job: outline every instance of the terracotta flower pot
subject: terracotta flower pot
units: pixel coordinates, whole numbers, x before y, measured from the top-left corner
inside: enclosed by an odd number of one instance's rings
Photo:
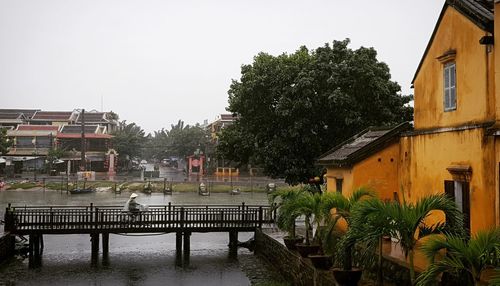
[[[287,236],[283,237],[285,245],[289,250],[296,250],[296,244],[298,243],[302,243],[304,239],[303,237],[299,236],[294,237],[294,238]]]
[[[331,271],[333,271],[333,275],[336,281],[342,286],[357,286],[362,274],[362,270],[357,268],[353,268],[350,270],[345,270],[340,268],[336,268]]]
[[[318,269],[326,270],[330,269],[333,265],[332,258],[333,257],[329,255],[325,255],[313,254],[308,256],[309,257],[314,267]]]
[[[296,246],[297,250],[299,253],[303,258],[307,258],[309,254],[316,254],[318,251],[320,247],[319,245],[315,244],[311,244],[309,245],[301,243],[297,243]]]

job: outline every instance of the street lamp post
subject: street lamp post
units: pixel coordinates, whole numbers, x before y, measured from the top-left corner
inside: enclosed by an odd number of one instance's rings
[[[32,142],[34,146],[34,154],[33,152],[34,158],[34,180],[36,183],[37,179],[37,150],[37,146],[36,137],[33,138]]]

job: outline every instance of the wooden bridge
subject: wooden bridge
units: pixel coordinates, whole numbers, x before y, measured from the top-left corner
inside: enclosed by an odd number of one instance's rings
[[[97,260],[99,249],[99,236],[102,236],[103,257],[107,257],[109,253],[109,234],[138,233],[176,233],[177,264],[189,265],[190,235],[194,232],[229,232],[229,247],[235,247],[237,243],[238,232],[254,231],[266,223],[272,223],[275,218],[275,214],[270,206],[247,205],[243,203],[239,205],[174,205],[170,203],[168,205],[158,206],[150,206],[147,211],[131,213],[118,206],[95,206],[91,204],[87,206],[13,206],[9,205],[6,210],[4,230],[12,235],[29,235],[29,251],[30,263],[34,265],[39,264],[43,250],[43,235],[50,234],[90,234],[91,239],[92,261]]]

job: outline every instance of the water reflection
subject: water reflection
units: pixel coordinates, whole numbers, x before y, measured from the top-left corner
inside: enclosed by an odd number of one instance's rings
[[[90,235],[44,235],[43,267],[35,269],[28,269],[28,260],[13,259],[0,267],[0,284],[4,283],[14,285],[183,285],[249,285],[250,283],[244,272],[240,269],[238,257],[247,256],[251,259],[257,259],[247,249],[230,250],[228,246],[229,238],[227,233],[192,233],[191,238],[190,266],[185,268],[175,266],[175,233],[152,236],[135,236],[111,234],[109,238],[109,257],[102,258],[102,247],[97,263],[92,267],[91,262]],[[84,205],[92,203],[96,205],[123,205],[131,194],[125,192],[119,195],[115,195],[109,192],[104,192],[86,195],[68,195],[55,191],[44,191],[0,191],[0,214],[3,218],[5,208],[9,202],[16,206],[23,205]],[[163,196],[163,194],[139,195],[138,202],[149,205],[174,204],[242,204],[267,204],[267,197],[263,193],[244,193],[238,196],[232,196],[228,194],[213,194],[209,197],[199,196],[195,193],[174,194],[173,196]],[[239,233],[239,241],[245,241],[251,237],[253,233]]]

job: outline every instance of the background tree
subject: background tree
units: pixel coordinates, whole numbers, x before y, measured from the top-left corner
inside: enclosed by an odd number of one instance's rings
[[[118,130],[112,134],[114,136],[112,140],[113,147],[118,153],[119,165],[127,169],[129,161],[133,158],[141,156],[141,150],[145,141],[145,134],[143,129],[139,126],[134,123],[127,124],[126,121],[120,121]]]
[[[9,149],[12,145],[12,141],[11,140],[7,138],[7,129],[3,128],[0,128],[0,155],[3,155],[8,153]]]
[[[160,159],[171,157],[178,157],[183,158],[193,154],[197,149],[205,153],[205,151],[209,143],[209,136],[206,130],[198,124],[192,125],[185,125],[183,121],[179,120],[176,125],[172,124],[170,130],[162,129],[146,136],[146,140],[142,155],[147,159],[162,160]]]
[[[48,167],[47,171],[50,175],[50,173],[53,168],[54,164],[56,164],[58,160],[64,156],[66,152],[66,150],[61,148],[55,148],[51,147],[48,151],[46,161],[47,159],[48,164],[47,168]]]
[[[306,47],[302,47],[294,53],[275,56],[264,53],[258,54],[251,65],[242,66],[240,80],[233,80],[229,90],[229,104],[228,111],[238,115],[237,122],[223,130],[217,152],[226,159],[243,162],[255,162],[262,166],[266,175],[285,178],[288,183],[294,184],[302,182],[317,172],[313,161],[328,149],[370,125],[391,125],[412,119],[412,108],[406,105],[412,97],[400,95],[400,86],[391,80],[389,69],[386,64],[377,60],[374,48],[361,48],[354,50],[348,48],[349,40],[344,40],[309,51]]]

